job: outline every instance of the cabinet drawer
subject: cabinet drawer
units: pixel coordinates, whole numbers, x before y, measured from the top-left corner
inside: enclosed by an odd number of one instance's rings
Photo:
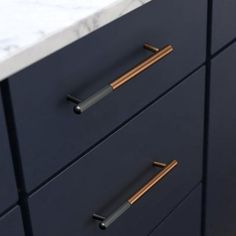
[[[154,230],[149,236],[171,236],[176,235],[189,236],[187,235],[196,236],[201,236],[201,186],[200,186],[192,192],[174,211],[171,215]]]
[[[8,138],[6,125],[4,112],[3,107],[1,89],[0,92],[0,214],[8,208],[12,206],[16,203],[18,198],[17,195],[17,191],[13,169],[11,153],[10,152],[9,142]]]
[[[208,182],[207,187],[207,203],[206,226],[206,236],[214,235],[215,236],[230,236],[236,234],[236,226],[235,222],[236,216],[236,186],[235,188],[236,178],[235,172],[236,168],[236,147],[235,143],[236,137],[236,112],[235,108],[236,94],[236,69],[235,65],[236,57],[236,42],[232,46],[216,57],[212,60],[211,83],[210,123],[209,130],[209,142],[208,165],[207,178]],[[216,186],[220,186],[220,189]]]
[[[94,235],[128,235],[145,236],[201,179],[203,122],[204,70],[202,69],[159,101],[154,104],[132,121],[86,155],[29,197],[29,205],[33,226],[34,236],[49,236],[54,235],[61,236],[68,235],[72,236],[79,235],[87,236]],[[101,214],[106,216],[110,214],[124,202],[135,192],[159,171],[159,168],[151,166],[153,161],[168,163],[174,159],[178,160],[179,164],[156,186],[155,186],[104,231],[99,228],[99,223],[92,218],[93,213]]]
[[[213,0],[213,14],[212,45],[212,49],[213,53],[215,52],[235,38],[236,38],[236,1],[234,0],[224,0],[226,1],[218,0]]]
[[[3,236],[25,236],[22,222],[21,213],[19,207],[17,207],[12,210],[4,215],[5,216],[0,217],[0,235]]]
[[[27,190],[30,191],[46,180],[67,164],[77,159],[91,147],[110,132],[115,129],[150,102],[184,77],[204,61],[205,43],[205,13],[206,1],[182,0],[177,2],[169,0],[157,0],[142,7],[54,54],[14,76],[9,80],[13,103],[17,129]],[[111,82],[118,76],[149,56],[150,52],[145,51],[142,47],[145,41],[157,47],[162,47],[167,44],[173,44],[174,52],[141,74],[135,79],[116,90],[116,92],[107,97],[80,115],[74,114],[73,109],[74,105],[66,100],[67,94],[71,94],[83,100]]]

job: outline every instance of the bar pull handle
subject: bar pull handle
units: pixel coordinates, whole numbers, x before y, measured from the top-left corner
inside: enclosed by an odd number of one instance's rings
[[[175,159],[168,164],[166,164],[158,162],[153,162],[153,165],[162,168],[162,170],[158,173],[151,179],[142,187],[135,193],[117,209],[111,214],[107,217],[102,216],[97,214],[93,214],[93,218],[99,221],[100,221],[99,227],[102,229],[106,229],[116,220],[124,213],[134,204],[146,193],[153,187],[163,178],[174,168],[175,168],[178,163]]]
[[[114,91],[127,82],[132,79],[157,62],[173,51],[173,47],[170,45],[168,45],[159,50],[159,49],[155,47],[148,44],[144,44],[144,48],[152,52],[153,52],[153,54],[137,65],[119,77],[111,83],[90,96],[86,99],[83,101],[81,101],[75,97],[71,95],[67,95],[67,99],[77,105],[74,108],[74,112],[78,114],[80,114],[87,110],[89,108],[97,103],[105,97]]]

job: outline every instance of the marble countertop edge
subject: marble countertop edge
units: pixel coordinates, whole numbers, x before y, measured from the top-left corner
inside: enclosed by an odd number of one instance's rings
[[[9,54],[4,60],[0,61],[0,81],[6,79],[25,68],[57,51],[81,38],[113,21],[150,1],[151,0],[128,0],[115,0],[112,4],[96,11],[94,11],[70,25],[57,31],[47,35],[36,42],[34,42],[26,47],[20,48],[17,52]]]

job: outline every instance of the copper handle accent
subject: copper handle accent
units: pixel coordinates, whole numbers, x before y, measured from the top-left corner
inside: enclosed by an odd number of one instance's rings
[[[75,97],[70,95],[67,95],[67,99],[77,105],[74,108],[75,113],[80,114],[89,108],[94,105],[108,95],[125,83],[132,79],[145,70],[160,60],[173,51],[173,47],[170,45],[168,45],[160,49],[148,44],[144,44],[144,48],[152,52],[153,52],[153,54],[140,63],[138,64],[127,72],[120,76],[115,80],[114,81],[98,91],[83,101],[81,101]]]
[[[175,160],[174,160],[167,164],[157,162],[153,162],[153,165],[163,168],[164,169],[157,174],[150,180],[141,188],[134,194],[128,199],[128,201],[131,205],[135,203],[137,201],[148,191],[155,185],[164,177],[179,163]]]
[[[153,162],[153,165],[162,168],[164,168],[150,180],[141,188],[126,201],[118,208],[111,214],[107,217],[102,216],[97,214],[93,214],[93,218],[100,221],[99,227],[102,229],[106,229],[116,220],[125,212],[136,202],[146,193],[172,170],[178,163],[175,159],[168,164],[166,164],[158,162]]]
[[[137,65],[133,68],[124,74],[122,75],[110,84],[114,91],[116,89],[128,81],[132,79],[139,74],[154,64],[173,51],[173,47],[170,45],[168,45],[164,47],[161,49],[159,49],[153,46],[148,44],[144,44],[144,48],[153,52],[155,53],[144,60],[144,61]]]

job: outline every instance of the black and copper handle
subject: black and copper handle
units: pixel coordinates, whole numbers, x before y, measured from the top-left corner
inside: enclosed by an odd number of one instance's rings
[[[153,165],[159,167],[164,168],[150,180],[142,187],[135,193],[125,202],[117,209],[111,214],[107,217],[103,217],[103,216],[97,214],[93,214],[93,218],[97,220],[101,221],[99,225],[101,229],[106,229],[135,203],[146,193],[164,177],[179,163],[175,159],[168,164],[166,164],[158,162],[153,162]]]
[[[95,104],[124,84],[154,64],[173,51],[173,47],[170,45],[165,46],[161,49],[156,48],[148,44],[144,44],[144,48],[149,50],[153,52],[153,55],[150,56],[130,70],[116,79],[116,80],[111,83],[98,91],[83,101],[81,101],[75,97],[70,95],[67,96],[67,99],[77,105],[74,108],[75,113],[80,114],[82,113]]]

